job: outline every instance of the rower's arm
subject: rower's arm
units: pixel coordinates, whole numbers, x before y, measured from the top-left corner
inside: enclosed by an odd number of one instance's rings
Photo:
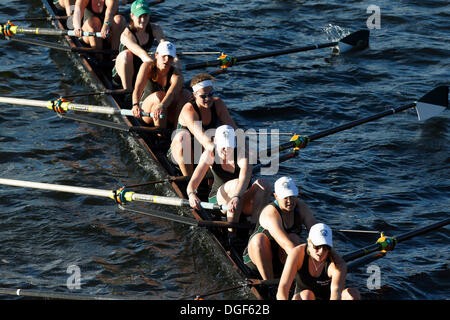
[[[264,229],[268,230],[270,234],[281,248],[289,255],[291,251],[296,245],[290,240],[285,231],[282,225],[282,221],[280,216],[276,210],[273,206],[267,206],[261,213],[259,222]]]
[[[183,108],[182,115],[180,113],[180,120],[183,120],[185,125],[188,129],[201,144],[204,148],[210,151],[214,151],[213,150],[214,145],[209,137],[204,132],[202,127],[199,122],[200,120],[193,107],[189,101]]]
[[[71,12],[71,4],[69,0],[65,0],[63,1],[65,12],[66,10],[66,15],[69,17],[70,16],[74,13]]]
[[[118,0],[106,0],[105,3],[106,8],[105,15],[103,23],[107,23],[112,24],[113,22],[114,15],[118,12],[119,2]]]
[[[175,98],[178,93],[182,94],[181,93],[182,88],[184,79],[181,73],[179,73],[175,70],[171,77],[170,82],[171,84],[166,94],[161,102],[163,108],[163,112],[166,113],[168,106],[173,102]]]
[[[159,24],[153,24],[153,23],[151,24],[152,28],[153,37],[156,39],[158,43],[166,40],[162,29]]]
[[[300,210],[302,218],[302,222],[305,227],[306,227],[308,231],[314,224],[318,223],[314,216],[312,211],[310,207],[308,205],[297,198],[297,205]]]
[[[237,160],[237,164],[240,168],[240,171],[237,186],[235,190],[235,194],[231,195],[231,197],[235,196],[239,196],[242,200],[242,196],[245,192],[246,191],[250,181],[252,173],[252,169],[253,167],[250,163],[249,165],[249,160],[247,154],[243,155],[238,154]],[[235,148],[234,152],[239,152],[238,148]]]
[[[215,102],[216,110],[218,117],[221,121],[223,125],[229,125],[235,129],[235,130],[238,128],[236,124],[232,118],[227,107],[223,101],[222,99],[218,98]]]
[[[84,12],[89,0],[76,0],[74,9],[73,18],[73,26],[74,30],[81,29],[82,27],[81,21],[84,14]]]
[[[188,195],[193,192],[197,192],[196,191],[201,182],[205,176],[210,166],[214,161],[214,154],[206,150],[202,154],[199,160],[199,163],[195,169],[188,184],[186,191]]]
[[[346,268],[341,269],[337,267],[335,263],[331,263],[328,269],[328,274],[331,278],[330,295],[330,300],[341,300],[342,291],[343,291],[345,285],[346,275]]]
[[[288,300],[289,296],[289,292],[296,273],[300,268],[303,263],[304,259],[304,254],[305,250],[304,249],[305,245],[301,245],[294,248],[288,256],[285,263],[280,280],[276,296],[277,300]]]
[[[132,100],[133,106],[137,103],[139,103],[143,93],[149,77],[149,74],[152,63],[150,62],[145,62],[140,65],[139,71],[136,77],[135,87],[132,94]]]
[[[337,269],[341,270],[345,270],[346,273],[347,267],[345,260],[333,249],[335,248],[331,248],[329,253]]]
[[[152,62],[153,60],[148,54],[146,50],[145,50],[136,42],[136,38],[134,36],[127,27],[121,34],[120,40],[123,45],[135,55],[139,57],[142,61],[143,62]]]

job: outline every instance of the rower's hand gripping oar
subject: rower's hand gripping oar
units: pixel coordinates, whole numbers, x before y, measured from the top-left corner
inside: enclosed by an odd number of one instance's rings
[[[331,42],[300,47],[296,47],[282,50],[278,50],[265,53],[234,57],[223,54],[218,59],[201,63],[187,64],[184,69],[189,70],[212,66],[220,66],[223,68],[229,67],[237,63],[270,57],[281,55],[314,50],[329,47],[333,47],[338,46],[340,52],[347,52],[353,50],[361,50],[367,47],[369,43],[369,36],[370,32],[367,30],[360,30],[353,33],[336,42]]]
[[[322,131],[312,135],[306,136],[294,136],[291,141],[280,145],[279,147],[279,151],[286,150],[292,148],[305,148],[308,143],[315,140],[328,136],[332,134],[346,130],[362,124],[370,122],[387,116],[392,115],[411,108],[416,108],[419,121],[423,121],[436,116],[448,108],[448,86],[440,86],[429,92],[417,101],[411,104],[387,110],[383,112],[358,120],[356,120],[340,126]]]
[[[9,104],[22,105],[34,106],[47,108],[59,113],[70,110],[72,111],[87,112],[103,114],[116,115],[133,116],[132,110],[126,109],[121,109],[121,110],[111,107],[103,106],[99,106],[80,104],[73,103],[62,99],[47,101],[27,99],[8,97],[0,97],[0,103],[5,103]],[[141,116],[149,117],[153,117],[153,113],[141,111]],[[164,115],[160,115],[160,119],[164,117]]]
[[[174,197],[168,197],[153,195],[142,194],[136,193],[125,188],[121,188],[117,190],[106,190],[90,188],[62,185],[26,181],[10,179],[0,178],[0,184],[18,187],[39,189],[46,190],[80,194],[110,198],[121,204],[134,201],[141,202],[147,202],[157,204],[176,206],[190,206],[188,200]],[[227,211],[227,205],[221,205],[205,202],[201,202],[200,205],[203,209]]]

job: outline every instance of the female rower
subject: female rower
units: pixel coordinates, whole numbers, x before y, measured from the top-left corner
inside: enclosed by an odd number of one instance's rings
[[[230,115],[228,109],[223,100],[218,97],[214,96],[215,92],[213,86],[213,77],[206,73],[200,73],[194,77],[190,83],[193,90],[194,98],[183,106],[178,119],[177,130],[169,150],[169,158],[171,154],[173,159],[179,166],[183,175],[188,176],[192,175],[194,168],[194,140],[199,142],[207,151],[214,152],[214,144],[206,133],[207,130],[213,129],[217,128],[220,124],[225,124],[237,129],[237,127]]]
[[[91,47],[97,49],[103,49],[103,39],[106,39],[112,50],[118,50],[120,40],[120,36],[125,27],[126,23],[125,18],[120,15],[117,15],[119,3],[119,0],[76,0],[71,23],[68,19],[68,27],[72,22],[75,35],[79,37],[82,35],[82,31],[91,32],[101,32],[102,39],[95,37],[82,37],[83,41]]]
[[[143,62],[151,62],[154,60],[149,56],[148,52],[152,46],[155,39],[159,42],[164,41],[164,35],[162,29],[158,24],[150,23],[150,9],[146,0],[135,0],[131,6],[130,21],[129,26],[125,28],[120,37],[120,42],[119,53],[116,59],[115,66],[112,71],[113,81],[117,84],[122,84],[123,89],[131,90],[135,81],[138,70]]]
[[[214,151],[206,150],[202,153],[198,166],[195,169],[187,187],[187,193],[189,198],[189,202],[192,208],[200,209],[200,199],[198,198],[196,190],[210,168],[215,179],[209,195],[209,202],[216,203],[220,205],[227,205],[227,211],[226,213],[228,222],[238,222],[241,214],[252,217],[253,221],[256,221],[261,210],[270,197],[271,189],[270,185],[265,179],[259,179],[251,184],[252,166],[249,161],[247,148],[236,148],[236,138],[234,129],[228,125],[222,125],[216,129],[214,139],[216,146],[215,150],[219,161],[215,161]],[[236,234],[235,230],[229,229],[231,243],[236,238]]]
[[[188,90],[182,88],[183,84],[183,77],[180,71],[172,65],[176,55],[176,47],[170,42],[166,41],[162,41],[158,46],[155,53],[155,60],[151,62],[143,62],[137,75],[135,87],[133,91],[132,98],[133,105],[132,109],[134,117],[141,118],[140,113],[142,110],[153,113],[153,118],[143,116],[142,120],[147,124],[162,128],[166,128],[169,122],[173,128],[177,122],[179,112],[184,104],[188,101],[191,96]]]
[[[300,245],[291,250],[286,262],[279,284],[277,295],[277,299],[288,299],[289,290],[294,279],[296,284],[293,300],[312,300],[316,299],[331,300],[360,300],[359,290],[352,288],[348,288],[344,289],[346,277],[346,268],[345,263],[336,263],[336,257],[340,257],[333,251],[332,235],[332,231],[326,224],[318,223],[311,227],[306,244]]]
[[[301,201],[298,197],[298,189],[292,179],[288,177],[281,177],[275,182],[274,189],[274,193],[275,201],[265,206],[260,215],[254,232],[250,237],[247,248],[244,250],[243,257],[244,262],[251,270],[258,271],[262,278],[265,280],[274,278],[274,273],[281,273],[283,265],[287,256],[293,248],[301,243],[300,235],[303,224],[308,229],[316,223],[316,221],[311,210],[308,205]]]

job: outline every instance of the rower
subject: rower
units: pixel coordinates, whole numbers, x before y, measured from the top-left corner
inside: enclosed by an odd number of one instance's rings
[[[103,41],[104,38],[110,46],[112,50],[118,50],[120,41],[120,36],[126,25],[126,21],[124,17],[117,14],[119,5],[119,0],[76,0],[73,14],[67,21],[67,25],[69,29],[74,29],[75,35],[79,37],[82,35],[82,31],[93,32],[101,32],[103,39],[94,37],[82,37],[83,41],[91,47],[95,49],[103,49],[104,46]]]
[[[150,23],[150,9],[146,0],[136,0],[131,4],[130,20],[130,24],[125,28],[120,37],[119,53],[116,59],[115,66],[112,72],[112,76],[113,82],[117,85],[121,84],[123,89],[131,90],[136,79],[136,75],[143,61],[152,63],[153,58],[149,56],[148,52],[152,46],[155,39],[159,43],[164,40],[164,34],[161,28],[158,24]]]
[[[222,125],[216,129],[214,140],[216,146],[215,151],[205,150],[200,157],[199,163],[194,171],[187,187],[187,193],[191,207],[196,209],[200,209],[200,200],[197,195],[197,188],[210,168],[214,178],[214,181],[209,196],[209,202],[221,205],[227,205],[227,211],[222,213],[226,214],[228,222],[239,222],[240,215],[250,216],[255,222],[261,210],[268,201],[271,191],[271,186],[265,179],[258,179],[251,184],[252,166],[249,162],[248,149],[244,146],[236,148],[236,138],[234,128],[228,125]],[[231,243],[238,242],[236,238],[236,230],[229,229]],[[215,152],[218,157],[215,162]]]
[[[75,0],[53,0],[53,5],[54,3],[55,8],[61,11],[65,11],[67,17],[71,16],[73,13],[74,8]]]
[[[324,300],[360,300],[360,295],[359,290],[355,288],[344,288],[345,284],[347,271],[345,264],[335,262],[336,257],[340,257],[333,251],[332,230],[325,224],[319,223],[312,226],[309,232],[307,243],[298,246],[291,250],[285,264],[280,280],[277,295],[277,299],[287,300],[292,282],[295,277],[296,288],[293,296],[293,300],[313,300],[317,299]]]
[[[281,177],[275,182],[274,189],[274,193],[275,201],[265,206],[260,215],[253,233],[249,239],[248,245],[243,254],[244,263],[252,270],[259,273],[264,280],[270,279],[274,279],[274,273],[279,274],[286,259],[286,256],[293,248],[301,243],[300,235],[303,224],[308,229],[317,222],[310,208],[310,207],[298,198],[298,189],[293,180],[288,177]]]
[[[178,165],[183,175],[188,176],[192,175],[194,168],[194,141],[201,144],[203,148],[211,152],[214,152],[214,144],[211,140],[211,136],[207,136],[207,132],[213,135],[215,129],[221,124],[225,124],[237,129],[237,126],[231,117],[227,107],[221,98],[215,96],[213,85],[214,78],[210,74],[204,73],[200,73],[193,78],[190,83],[193,90],[194,97],[183,106],[178,119],[177,132],[173,139],[169,150],[168,157]]]
[[[167,41],[161,41],[158,46],[155,53],[155,59],[150,62],[143,62],[137,75],[135,87],[132,94],[132,107],[133,115],[137,118],[141,118],[140,113],[142,110],[153,113],[153,118],[147,117],[142,118],[143,122],[148,125],[153,125],[160,128],[175,127],[181,107],[190,99],[191,93],[187,90],[182,88],[184,79],[180,70],[173,66],[173,62],[176,56],[176,49],[175,45]]]

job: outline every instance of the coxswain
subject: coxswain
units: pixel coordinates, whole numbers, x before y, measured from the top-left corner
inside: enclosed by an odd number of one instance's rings
[[[241,213],[250,218],[251,223],[256,221],[261,210],[268,201],[271,193],[271,187],[269,182],[264,179],[258,179],[252,183],[251,180],[253,165],[249,163],[248,150],[244,143],[237,149],[235,130],[230,125],[222,125],[216,129],[214,139],[215,146],[215,151],[205,150],[200,157],[199,163],[195,169],[187,187],[187,194],[189,198],[189,203],[192,208],[200,209],[200,200],[197,194],[197,189],[203,179],[210,168],[213,175],[214,181],[209,195],[208,202],[227,206],[226,216],[228,222],[236,223],[240,220]],[[228,228],[230,243],[239,242],[236,235],[236,230]]]
[[[126,25],[126,21],[124,17],[117,14],[119,5],[119,0],[76,0],[73,16],[68,19],[68,28],[72,24],[76,36],[81,37],[83,31],[90,32],[101,32],[102,38],[92,37],[83,37],[82,40],[92,48],[101,50],[104,46],[103,43],[103,39],[106,39],[112,50],[118,50],[120,41],[120,36]]]
[[[115,66],[112,72],[113,80],[117,86],[121,84],[123,89],[132,91],[138,70],[143,62],[152,62],[153,58],[148,54],[155,40],[159,43],[165,40],[163,31],[159,25],[150,22],[150,9],[146,0],[136,0],[131,4],[130,21],[129,25],[125,28],[120,37],[119,53],[116,59]]]
[[[153,117],[141,117],[145,124],[163,128],[175,128],[181,107],[189,100],[192,95],[187,89],[183,89],[183,85],[184,79],[180,70],[173,66],[173,62],[176,56],[176,49],[175,45],[168,41],[161,41],[155,52],[155,59],[150,62],[142,62],[136,78],[136,82],[132,97],[132,107],[133,115],[137,118],[141,118],[140,111],[152,112]]]
[[[178,118],[177,131],[172,141],[168,156],[173,161],[178,165],[181,171],[184,176],[191,176],[194,169],[194,143],[198,142],[205,149],[211,152],[214,152],[214,144],[211,139],[214,134],[215,129],[221,125],[225,124],[237,129],[237,126],[231,117],[227,107],[221,98],[217,97],[213,85],[214,78],[210,74],[204,73],[200,73],[191,80],[190,85],[193,90],[193,99],[185,104],[182,109]]]
[[[243,260],[247,267],[254,271],[259,273],[264,280],[273,279],[275,274],[280,274],[287,255],[295,247],[301,243],[300,235],[304,226],[308,229],[317,222],[309,206],[303,202],[298,197],[298,188],[292,179],[288,177],[280,177],[274,184],[274,194],[275,201],[265,206],[260,215],[253,233],[249,239],[248,245],[243,254]]]
[[[296,286],[293,297],[294,300],[360,300],[360,295],[359,290],[355,288],[345,288],[346,274],[346,266],[344,262],[336,263],[337,256],[342,260],[333,250],[332,231],[326,224],[318,223],[311,227],[306,244],[302,244],[291,250],[287,259],[280,280],[277,295],[277,299],[287,300],[292,283],[295,279]]]

